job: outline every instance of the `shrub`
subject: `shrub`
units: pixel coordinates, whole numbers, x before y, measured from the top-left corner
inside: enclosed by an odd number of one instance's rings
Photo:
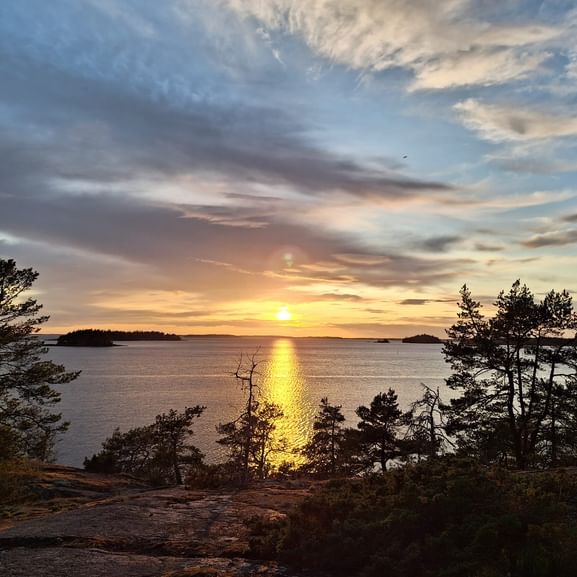
[[[13,459],[15,460],[4,460],[0,461],[0,516],[5,507],[17,504],[29,498],[30,492],[27,486],[27,481],[31,476],[33,472],[33,466],[27,461]]]
[[[335,575],[370,577],[566,577],[574,576],[577,560],[577,526],[571,500],[577,493],[577,482],[572,476],[554,472],[526,475],[482,467],[469,461],[446,458],[439,461],[417,464],[366,479],[329,482],[317,493],[303,502],[287,521],[268,528],[268,537],[254,539],[258,554],[277,557],[285,562]]]

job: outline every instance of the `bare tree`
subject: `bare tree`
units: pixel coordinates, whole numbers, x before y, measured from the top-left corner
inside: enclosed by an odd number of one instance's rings
[[[278,405],[267,401],[259,402],[258,397],[261,391],[256,381],[258,374],[257,368],[261,362],[257,360],[258,349],[249,357],[241,356],[233,376],[240,382],[241,388],[247,395],[246,403],[240,415],[234,421],[218,424],[217,431],[222,437],[216,442],[228,448],[230,461],[238,466],[240,470],[240,483],[245,484],[249,481],[251,473],[260,478],[265,478],[270,472],[270,458],[273,453],[285,450],[284,442],[276,439],[274,434],[278,420],[283,417],[282,411]]]
[[[443,404],[438,387],[434,389],[421,382],[423,393],[421,398],[413,402],[407,416],[408,426],[407,437],[412,447],[412,453],[419,456],[425,454],[430,459],[436,458],[448,445],[452,446],[453,442],[445,433],[446,420],[443,411]]]
[[[247,483],[249,476],[251,443],[253,428],[253,414],[255,409],[256,393],[260,390],[255,381],[256,374],[258,374],[256,370],[259,364],[256,358],[259,352],[259,347],[250,357],[248,363],[244,363],[243,354],[241,354],[234,376],[240,383],[242,390],[248,393],[244,414],[246,418],[246,425],[244,428],[244,434],[241,440],[242,444],[243,460],[242,477],[241,479],[243,483]],[[242,419],[242,413],[240,419]]]

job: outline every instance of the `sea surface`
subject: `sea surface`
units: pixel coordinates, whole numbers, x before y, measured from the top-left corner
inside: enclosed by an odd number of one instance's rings
[[[241,355],[251,355],[257,351],[259,396],[280,405],[285,415],[278,427],[278,433],[293,447],[302,446],[308,439],[320,399],[326,396],[332,404],[341,404],[349,426],[356,425],[355,409],[360,405],[368,405],[374,396],[390,387],[396,389],[402,409],[421,395],[421,383],[439,387],[447,394],[443,380],[450,374],[439,345],[431,344],[376,343],[371,340],[331,339],[299,339],[268,337],[195,337],[176,342],[131,342],[113,348],[83,348],[49,347],[49,357],[56,362],[64,364],[68,370],[82,370],[81,376],[76,381],[59,387],[63,397],[58,409],[72,425],[57,445],[57,462],[80,467],[85,457],[98,451],[102,442],[118,427],[122,430],[151,423],[156,415],[172,408],[179,409],[197,404],[206,406],[205,413],[195,422],[193,441],[213,463],[224,458],[223,448],[217,444],[216,424],[234,419],[243,407],[244,393],[233,375]]]

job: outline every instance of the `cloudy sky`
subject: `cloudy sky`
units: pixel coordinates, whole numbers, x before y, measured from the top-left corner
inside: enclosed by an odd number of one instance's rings
[[[577,15],[574,1],[488,0],[47,0],[4,0],[0,5],[0,253],[40,272],[36,293],[51,317],[48,332],[80,327],[151,328],[189,333],[398,336],[424,330],[440,335],[455,316],[457,290],[466,281],[475,295],[488,302],[519,277],[538,294],[552,288],[577,289]],[[278,321],[279,310],[289,312],[292,320]]]

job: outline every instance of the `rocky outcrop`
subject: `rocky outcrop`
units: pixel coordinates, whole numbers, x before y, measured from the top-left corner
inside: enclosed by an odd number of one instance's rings
[[[271,519],[283,516],[291,506],[309,494],[306,488],[271,483],[236,491],[189,491],[183,488],[172,488],[136,491],[131,486],[114,496],[108,495],[78,503],[76,508],[17,522],[0,532],[0,574],[4,577],[204,577],[229,577],[250,575],[295,576],[294,572],[270,562],[263,562],[250,558],[248,521],[256,517]]]

